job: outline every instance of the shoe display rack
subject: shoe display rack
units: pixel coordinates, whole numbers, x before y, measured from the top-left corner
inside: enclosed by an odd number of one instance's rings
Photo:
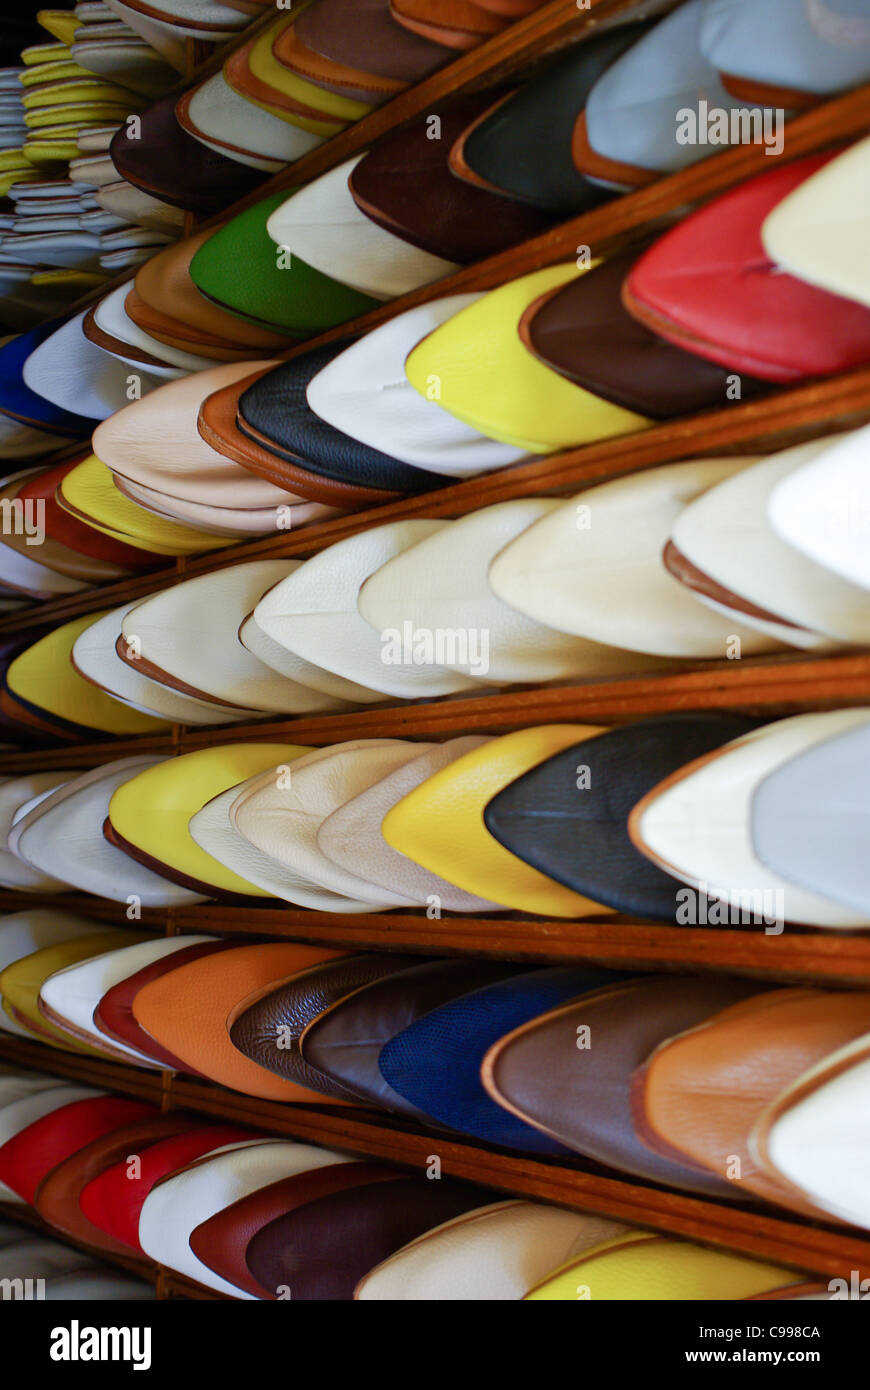
[[[0,1058],[180,1109],[233,1120],[277,1134],[418,1167],[437,1154],[445,1174],[691,1238],[824,1276],[870,1277],[870,1237],[758,1206],[739,1208],[615,1176],[591,1163],[524,1157],[358,1109],[277,1104],[225,1091],[211,1084],[89,1059],[2,1034]],[[829,656],[794,655],[685,664],[683,670],[568,686],[520,687],[469,697],[370,706],[350,713],[261,721],[216,732],[177,726],[164,736],[72,743],[47,751],[0,751],[0,777],[46,766],[82,769],[138,752],[183,753],[220,741],[282,740],[315,745],[360,738],[437,738],[570,721],[614,724],[670,711],[731,710],[766,717],[870,702],[870,652]],[[258,899],[249,906],[208,905],[142,913],[142,923],[170,933],[199,931],[428,955],[472,955],[538,963],[592,962],[644,971],[741,973],[760,978],[866,989],[870,980],[870,935],[795,928],[770,936],[761,928],[674,927],[616,916],[569,922],[516,914],[429,919],[423,910],[345,916],[281,906],[263,907]],[[455,518],[489,504],[525,496],[567,496],[595,482],[691,457],[765,453],[870,420],[870,369],[863,369],[719,410],[654,426],[640,435],[582,447],[371,509],[195,558],[180,558],[165,569],[0,618],[0,638],[9,640],[38,620],[54,626],[81,614],[107,609],[198,574],[250,559],[308,556],[371,525],[408,518]],[[595,257],[657,233],[701,203],[767,167],[763,145],[735,148],[559,225],[543,235],[397,300],[283,354],[288,358],[368,329],[418,304],[445,294],[484,289],[590,249]],[[586,30],[639,10],[633,0],[554,0],[337,135],[228,210],[227,217],[276,190],[297,186],[344,161],[390,129],[437,108],[439,100],[525,72]],[[833,147],[870,131],[870,86],[793,117],[786,127],[784,160]],[[79,895],[46,897],[0,890],[0,912],[43,903],[124,925],[125,906]],[[160,1296],[217,1296],[149,1264]],[[220,55],[197,68],[197,45],[189,43],[190,75],[217,67]],[[142,1275],[140,1261],[124,1263]]]

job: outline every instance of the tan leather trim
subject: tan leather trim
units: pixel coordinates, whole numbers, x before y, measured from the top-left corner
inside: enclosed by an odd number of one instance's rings
[[[511,196],[496,185],[485,179],[469,166],[465,158],[465,144],[475,130],[494,114],[513,94],[512,90],[501,97],[475,119],[471,123],[451,147],[448,157],[448,164],[452,173],[461,180],[485,191],[501,196]]]
[[[299,102],[256,77],[250,69],[248,58],[255,39],[229,54],[223,65],[223,72],[226,82],[238,93],[257,103],[261,103],[276,112],[282,111],[333,127],[336,132],[345,128],[348,122],[320,109]]]
[[[813,109],[828,99],[821,95],[746,78],[736,74],[720,72],[719,78],[726,91],[739,100],[750,102],[755,105],[802,111]]]
[[[202,333],[198,330],[153,308],[144,301],[133,287],[125,299],[125,310],[131,320],[140,328],[158,341],[176,349],[194,353],[220,361],[244,361],[251,353],[250,347],[233,343],[209,333]]]
[[[96,1051],[105,1052],[107,1056],[130,1065],[136,1065],[145,1068],[149,1066],[146,1062],[134,1061],[127,1055],[108,1041],[104,1044],[95,1040],[94,1035],[88,1034],[82,1029],[72,1024],[62,1015],[58,1013],[38,995],[37,1000],[37,1009],[43,1017],[82,1044]],[[159,1065],[152,1062],[149,1068],[160,1070]]]
[[[129,8],[147,17],[165,24],[172,24],[171,20],[167,19],[166,12],[156,9],[149,5],[143,0],[124,0],[124,4]],[[201,30],[205,39],[211,33],[223,34],[227,32],[226,25],[188,19],[184,19],[183,24],[185,28]],[[184,39],[184,35],[179,35],[179,39]]]
[[[204,400],[200,408],[198,426],[201,437],[219,452],[233,461],[289,491],[298,493],[312,501],[349,509],[398,499],[399,493],[357,488],[316,474],[300,465],[295,465],[274,454],[255,439],[242,434],[237,427],[238,405],[241,394],[262,375],[263,371],[212,394]]]
[[[686,588],[711,599],[737,612],[801,632],[807,631],[799,625],[744,599],[737,593],[719,584],[696,566],[669,539],[662,553],[662,559],[665,569]]]
[[[575,121],[572,136],[572,159],[576,170],[583,175],[639,189],[649,186],[664,176],[658,171],[653,171],[629,164],[611,160],[597,153],[589,143],[585,107]]]
[[[281,32],[273,45],[273,55],[278,62],[293,72],[339,95],[346,95],[352,99],[366,101],[368,96],[393,95],[405,89],[407,84],[401,81],[369,74],[364,71],[339,64],[307,48],[296,34],[296,27],[295,23]]]
[[[116,640],[115,649],[120,660],[127,666],[163,686],[188,696],[222,707],[232,709],[248,709],[248,706],[240,706],[202,691],[175,677],[144,657],[135,658],[128,655],[128,642],[121,633]]]
[[[85,337],[95,345],[114,355],[133,360],[143,366],[167,367],[167,363],[139,348],[130,345],[118,338],[108,334],[97,325],[95,319],[95,308],[91,307],[87,312],[83,321],[83,330]]]
[[[103,837],[111,844],[145,867],[176,884],[218,902],[233,905],[250,906],[255,902],[262,905],[263,899],[226,892],[213,885],[199,880],[180,871],[142,850],[121,836],[107,816],[103,826]]]

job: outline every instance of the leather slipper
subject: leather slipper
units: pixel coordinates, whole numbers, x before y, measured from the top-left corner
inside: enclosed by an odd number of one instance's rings
[[[211,1080],[247,1095],[293,1103],[336,1103],[335,1098],[325,1097],[298,1083],[278,1077],[235,1049],[228,1034],[242,1002],[257,992],[264,994],[295,974],[340,956],[342,952],[288,943],[246,946],[206,955],[173,970],[139,989],[132,1006],[139,1024],[159,1042]]]
[[[381,826],[387,811],[408,793],[436,772],[486,741],[481,736],[467,736],[450,740],[443,744],[409,743],[409,760],[369,788],[338,807],[322,823],[317,833],[317,847],[340,868],[407,899],[409,905],[434,907],[456,912],[475,913],[500,910],[497,904],[461,891],[446,879],[429,872],[389,846],[381,834]]]
[[[735,914],[738,922],[764,923],[767,932],[782,932],[784,921],[845,930],[868,925],[867,916],[787,880],[758,860],[750,835],[751,806],[755,791],[764,778],[815,744],[865,723],[866,711],[852,709],[794,716],[763,727],[685,766],[645,795],[635,806],[628,821],[633,844],[667,872],[689,885],[693,892],[680,894],[681,905],[703,909],[709,899],[715,908],[710,920],[728,924]]]
[[[433,1120],[481,1141],[546,1156],[565,1155],[565,1146],[526,1124],[492,1100],[481,1081],[481,1063],[490,1047],[512,1029],[578,995],[595,990],[614,978],[602,971],[563,967],[548,967],[498,981],[439,1005],[387,1041],[381,1051],[379,1066],[387,1083]]]
[[[775,640],[702,605],[669,574],[661,559],[674,522],[687,504],[738,470],[744,460],[713,458],[673,464],[600,484],[559,505],[513,540],[490,564],[489,583],[497,596],[531,619],[590,640],[665,659],[723,659],[738,640],[744,654],[776,650]]]
[[[647,791],[692,760],[735,739],[751,726],[746,719],[724,713],[673,714],[605,731],[561,751],[508,784],[484,808],[484,822],[490,834],[517,857],[573,891],[632,916],[673,922],[678,919],[675,880],[640,854],[629,838],[627,819],[634,805]]]

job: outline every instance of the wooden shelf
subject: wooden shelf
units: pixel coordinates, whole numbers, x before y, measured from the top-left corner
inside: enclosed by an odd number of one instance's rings
[[[422,1170],[433,1155],[439,1156],[444,1175],[577,1210],[587,1211],[769,1260],[825,1277],[848,1277],[853,1269],[870,1276],[870,1235],[777,1213],[770,1208],[734,1206],[619,1177],[592,1164],[531,1158],[445,1134],[437,1134],[374,1112],[343,1107],[288,1105],[249,1098],[205,1083],[171,1077],[170,1073],[144,1073],[127,1066],[59,1053],[41,1044],[4,1036],[0,1040],[0,1059],[155,1102],[164,1108],[194,1111],[315,1144]]]

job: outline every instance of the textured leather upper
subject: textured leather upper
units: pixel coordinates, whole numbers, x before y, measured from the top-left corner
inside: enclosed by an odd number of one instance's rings
[[[540,1127],[541,1131],[578,1152],[619,1171],[698,1192],[736,1200],[744,1194],[738,1186],[692,1162],[679,1162],[649,1150],[636,1130],[631,1105],[632,1075],[661,1041],[702,1022],[712,1014],[759,991],[757,982],[719,976],[636,979],[599,989],[548,1013],[541,1012],[513,1033],[504,1032],[483,1063],[486,1090],[514,1114]],[[581,1047],[582,1029],[589,1028],[590,1046]]]
[[[850,729],[813,744],[769,773],[755,788],[749,810],[752,845],[760,860],[789,882],[852,908],[866,918],[870,913],[870,885],[865,854],[866,804],[863,773],[870,744],[870,726],[866,719]]]
[[[836,373],[865,364],[870,358],[870,313],[864,306],[821,290],[786,273],[766,256],[761,240],[761,226],[768,213],[803,181],[825,166],[832,156],[822,152],[770,170],[715,198],[667,232],[640,258],[626,280],[626,306],[663,335],[735,371],[747,371],[766,380],[783,383]]]
[[[445,879],[430,872],[390,847],[383,838],[381,827],[384,816],[396,802],[438,770],[487,740],[479,736],[466,736],[440,744],[413,743],[409,745],[409,759],[369,788],[342,804],[323,821],[317,833],[318,848],[331,860],[343,869],[406,898],[409,905],[427,905],[434,895],[443,909],[465,913],[498,910],[497,904],[464,892]]]
[[[619,978],[601,971],[561,967],[548,967],[484,986],[432,1009],[386,1042],[380,1053],[379,1066],[388,1084],[436,1121],[487,1142],[538,1154],[561,1155],[566,1152],[564,1144],[536,1130],[492,1100],[481,1081],[481,1065],[487,1050],[510,1030],[577,995]]]
[[[328,477],[363,488],[382,489],[409,494],[429,491],[444,485],[448,480],[437,474],[414,467],[360,441],[354,436],[337,429],[314,410],[306,397],[309,384],[343,352],[342,346],[331,345],[274,367],[246,388],[238,399],[238,426],[244,434],[246,425],[278,455]]]
[[[395,1182],[396,1169],[351,1159],[337,1164],[328,1153],[323,1155],[328,1161],[310,1167],[253,1192],[214,1214],[190,1232],[190,1246],[195,1255],[214,1272],[255,1298],[268,1299],[275,1297],[275,1291],[263,1287],[251,1273],[246,1260],[247,1247],[251,1239],[263,1228],[279,1217],[324,1195],[377,1182]]]
[[[755,852],[751,836],[751,802],[760,781],[810,746],[866,722],[866,711],[858,709],[799,715],[770,724],[685,767],[642,799],[632,813],[629,830],[636,845],[676,877],[696,887],[703,883],[709,893],[727,903],[745,899],[748,884],[764,901],[766,915],[801,923],[842,928],[867,925],[866,914],[804,889],[764,865]]]
[[[452,148],[451,161],[455,174],[464,177],[463,167],[478,179],[536,207],[566,216],[597,206],[609,196],[607,191],[587,180],[575,169],[572,158],[572,134],[576,117],[585,104],[592,85],[613,61],[645,32],[645,25],[627,25],[589,38],[549,64],[542,73],[497,104]]]
[[[451,50],[410,32],[395,22],[390,13],[389,0],[315,0],[299,17],[295,26],[299,38],[313,50],[334,62],[350,64],[372,74],[408,83],[418,83],[454,57]]]
[[[380,633],[364,620],[358,609],[358,594],[367,577],[393,557],[451,522],[413,519],[375,527],[337,543],[315,555],[263,597],[255,610],[256,622],[269,636],[302,656],[366,687],[400,698],[411,698],[450,694],[479,684],[473,679],[434,665],[387,664],[382,657],[386,649]]]
[[[442,768],[388,810],[381,825],[387,844],[466,890],[515,910],[559,917],[576,917],[609,912],[609,908],[568,890],[517,858],[494,839],[484,825],[483,812],[488,801],[514,779],[562,749],[584,737],[600,732],[596,726],[563,724],[521,730],[489,741]]]
[[[484,808],[485,827],[500,843],[531,865],[574,890],[628,914],[674,922],[677,910],[676,881],[641,854],[631,842],[626,822],[633,805],[653,786],[695,758],[738,737],[750,727],[748,720],[725,713],[672,714],[609,730],[575,744],[534,767],[500,791]]]
[[[386,1110],[416,1119],[429,1119],[428,1115],[388,1083],[377,1064],[382,1046],[421,1017],[447,1001],[522,971],[521,967],[498,962],[469,959],[420,963],[370,984],[338,1000],[309,1023],[301,1040],[302,1056],[320,1071],[330,1076],[360,1098]]]
[[[433,254],[367,217],[352,195],[347,181],[362,157],[357,156],[314,179],[273,211],[267,227],[274,242],[300,256],[305,263],[380,301],[403,294],[447,276],[458,268],[456,261]]]
[[[373,954],[344,957],[303,972],[242,1010],[230,1027],[230,1036],[234,1046],[260,1065],[277,1074],[326,1095],[336,1095],[347,1100],[356,1100],[354,1093],[312,1065],[302,1055],[299,1040],[306,1027],[325,1011],[354,991],[406,968],[412,963],[411,958],[394,955]]]
[[[794,1274],[780,1267],[644,1231],[633,1231],[594,1249],[551,1275],[527,1294],[529,1301],[559,1301],[586,1298],[623,1301],[671,1301],[744,1299],[794,1281]]]
[[[135,1018],[133,1006],[138,991],[146,984],[201,956],[232,948],[232,940],[204,941],[199,937],[175,936],[161,940],[163,949],[155,943],[149,947],[150,963],[140,967],[107,990],[94,1010],[94,1022],[100,1032],[109,1038],[140,1051],[169,1070],[180,1070],[199,1075],[193,1067],[188,1066],[144,1031]]]
[[[147,1195],[140,1211],[139,1240],[146,1254],[156,1261],[219,1292],[243,1299],[249,1296],[219,1277],[198,1259],[188,1242],[192,1230],[220,1210],[250,1193],[306,1166],[328,1162],[346,1162],[342,1156],[309,1146],[276,1139],[248,1144],[234,1145],[158,1182]]]
[[[779,483],[829,449],[836,439],[830,436],[784,450],[741,470],[695,500],[676,519],[670,536],[678,551],[700,572],[700,585],[709,578],[717,588],[737,597],[735,605],[741,612],[746,606],[782,621],[780,629],[784,641],[789,641],[789,625],[798,626],[793,645],[810,645],[803,633],[809,630],[815,637],[814,648],[836,647],[837,641],[865,644],[870,638],[870,604],[865,590],[832,573],[780,538],[768,520],[768,500]]]
[[[518,612],[495,594],[488,581],[489,567],[497,555],[528,528],[561,505],[554,499],[520,498],[486,507],[451,522],[383,565],[362,586],[357,604],[363,617],[378,631],[401,630],[408,621],[415,631],[463,631],[487,635],[485,650],[481,643],[447,649],[445,659],[450,668],[488,684],[578,680],[636,670],[644,663],[637,655],[557,631]]]
[[[726,406],[731,398],[727,390],[734,379],[722,368],[663,339],[630,315],[621,301],[622,282],[638,258],[634,249],[615,255],[543,300],[537,310],[533,304],[521,333],[529,348],[546,364],[576,384],[628,410],[656,419],[666,419]],[[741,399],[756,393],[762,385],[749,377],[741,380]]]
[[[255,1138],[254,1133],[233,1125],[201,1124],[191,1117],[187,1132],[156,1141],[141,1152],[138,1176],[131,1177],[126,1157],[92,1177],[80,1192],[79,1201],[83,1214],[96,1226],[138,1253],[144,1254],[138,1238],[139,1215],[146,1196],[156,1182],[219,1147]]]
[[[156,1118],[160,1113],[154,1106],[129,1098],[104,1094],[94,1094],[89,1097],[71,1100],[36,1119],[0,1147],[0,1178],[26,1201],[33,1204],[41,1181],[60,1163],[90,1142],[122,1126]]]
[[[302,970],[338,957],[342,952],[289,943],[237,947],[232,950],[204,955],[141,987],[133,1002],[134,1015],[142,1027],[162,1044],[212,1080],[245,1094],[273,1100],[313,1102],[324,1097],[300,1084],[276,1076],[239,1052],[230,1041],[229,1030],[237,1006],[256,992],[264,992]]]
[[[363,875],[353,875],[332,861],[319,848],[316,837],[321,824],[333,811],[408,760],[408,743],[398,739],[361,739],[314,750],[294,760],[287,777],[271,770],[242,788],[230,811],[232,824],[250,842],[290,871],[291,876],[310,881],[332,894],[369,905],[371,912],[407,904],[401,894],[372,884]]]
[[[144,906],[169,906],[187,904],[202,900],[199,896],[162,878],[123,854],[106,840],[102,832],[113,791],[130,777],[161,760],[151,756],[126,758],[89,771],[65,783],[22,819],[18,840],[18,854],[40,871],[59,876],[62,882],[80,890],[125,903],[130,895],[136,895]]]
[[[866,590],[870,587],[870,562],[861,527],[852,528],[842,524],[844,497],[857,508],[859,514],[867,514],[868,479],[864,462],[866,445],[870,432],[865,428],[846,434],[817,460],[808,464],[777,484],[768,501],[768,515],[772,526],[780,537],[826,568]]]
[[[156,1111],[152,1116],[137,1123],[120,1126],[82,1146],[54,1167],[40,1183],[36,1196],[36,1209],[44,1220],[73,1239],[109,1254],[129,1255],[129,1246],[93,1223],[80,1204],[81,1193],[86,1184],[115,1162],[125,1162],[131,1154],[140,1155],[153,1143],[189,1130],[191,1122],[187,1117],[164,1115]]]
[[[307,387],[308,404],[324,421],[372,448],[382,449],[403,462],[452,476],[463,477],[515,463],[526,457],[526,450],[502,444],[459,422],[435,399],[417,392],[406,377],[405,365],[408,355],[427,334],[479,299],[481,294],[464,294],[433,300],[400,314],[366,334],[319,371]]]
[[[855,198],[856,188],[866,186],[870,144],[866,139],[858,142],[808,178],[776,205],[762,223],[761,236],[765,251],[772,260],[803,280],[831,293],[844,296],[870,308],[870,283],[863,249],[866,244],[866,214],[859,211]]]
[[[239,641],[238,629],[266,591],[286,577],[289,568],[286,561],[256,561],[224,568],[159,591],[137,604],[123,619],[122,630],[126,639],[138,638],[137,657],[150,663],[176,681],[211,698],[256,711],[297,714],[329,708],[329,698],[299,682],[293,682],[264,664]]]
[[[471,1211],[424,1233],[366,1274],[356,1289],[355,1298],[365,1301],[519,1300],[543,1277],[589,1247],[628,1231],[626,1227],[604,1218],[524,1201],[505,1201]]]
[[[258,895],[257,888],[223,866],[194,842],[188,831],[189,820],[209,799],[257,772],[281,764],[285,756],[293,757],[294,747],[281,744],[243,743],[211,747],[164,761],[122,784],[111,797],[109,812],[112,825],[126,843],[168,869],[178,881],[195,880],[222,894]]]
[[[422,1177],[398,1176],[392,1181],[371,1183],[316,1198],[266,1225],[253,1236],[247,1248],[247,1263],[252,1274],[264,1288],[276,1291],[289,1287],[298,1300],[350,1300],[359,1279],[375,1265],[422,1232],[481,1204],[485,1190],[472,1185],[453,1182],[448,1177],[434,1182]]]
[[[702,605],[664,567],[661,556],[676,518],[689,502],[739,469],[743,460],[713,458],[667,465],[598,485],[561,504],[521,534],[493,559],[488,581],[500,597],[526,615],[562,631],[659,657],[721,658],[726,655],[728,638],[738,636],[743,654],[775,650],[775,640]]]
[[[461,309],[411,349],[404,366],[410,384],[425,398],[436,380],[441,406],[466,425],[504,443],[531,453],[542,454],[641,430],[649,424],[648,418],[613,404],[556,374],[529,353],[519,336],[519,322],[529,306],[542,295],[577,277],[575,262],[547,267],[504,284]]]
[[[756,1121],[773,1101],[804,1073],[838,1049],[870,1030],[870,995],[865,992],[844,992],[792,988],[765,992],[713,1016],[707,1021],[660,1044],[634,1079],[635,1123],[642,1138],[663,1152],[680,1153],[752,1193],[799,1211],[812,1211],[796,1192],[761,1169],[750,1148],[750,1135]]]
[[[453,99],[441,117],[439,139],[432,139],[426,116],[388,133],[349,171],[348,186],[353,199],[366,216],[381,227],[435,257],[461,264],[484,258],[543,231],[551,218],[507,196],[501,198],[488,190],[458,180],[450,170],[448,152],[467,126],[492,106],[493,94],[489,92]]]

